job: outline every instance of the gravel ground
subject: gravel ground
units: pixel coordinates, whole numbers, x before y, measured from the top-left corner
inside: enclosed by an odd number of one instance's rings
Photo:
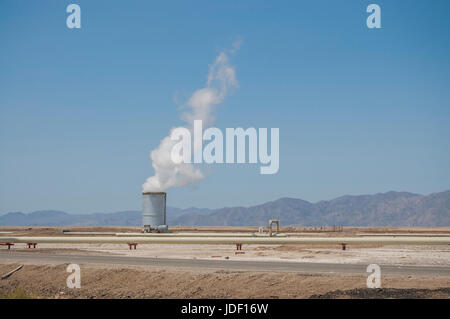
[[[58,265],[27,265],[7,279],[0,281],[0,297],[19,289],[24,291],[25,295],[37,298],[311,298],[412,298],[450,298],[450,277],[388,276],[382,278],[382,289],[366,289],[366,276],[352,275],[311,275],[287,273],[268,273],[244,271],[193,270],[181,269],[163,269],[155,267],[121,266],[89,265],[81,265],[81,289],[70,289],[66,287],[66,278],[70,274],[66,272],[67,264]],[[3,274],[17,267],[17,264],[0,264],[0,273]]]
[[[135,266],[81,265],[82,273],[82,289],[70,289],[66,287],[67,264],[51,264],[27,263],[21,270],[4,280],[0,280],[0,296],[19,290],[23,290],[23,295],[39,298],[311,298],[450,298],[450,277],[390,276],[382,276],[382,289],[366,289],[366,277],[362,275],[316,275],[243,271],[224,271],[200,269],[184,269]],[[20,251],[73,254],[134,256],[140,257],[219,259],[266,261],[291,261],[325,263],[344,263],[437,266],[450,266],[450,246],[355,246],[349,245],[345,251],[336,246],[276,245],[244,245],[240,254],[236,254],[236,247],[229,245],[138,245],[137,250],[129,250],[128,245],[114,245],[110,244],[90,245],[39,244],[36,249],[24,249],[24,244],[18,244],[11,249]],[[345,228],[344,233],[326,232],[313,232],[309,229],[298,227],[286,227],[281,230],[301,236],[301,232],[316,236],[344,236],[360,234],[400,233],[405,234],[450,234],[450,228]],[[69,228],[73,231],[139,231],[136,227],[1,227],[0,231],[13,231],[15,236],[61,236],[61,229]],[[208,227],[183,227],[181,231],[217,231],[221,232],[256,231],[256,227]],[[0,259],[0,273],[4,274],[19,265]]]
[[[130,250],[127,245],[113,244],[39,244],[36,249],[24,249],[25,244],[18,244],[11,249],[19,251],[73,254],[82,254],[112,255],[142,257],[202,259],[222,259],[264,261],[280,261],[326,263],[375,264],[434,266],[450,266],[450,246],[411,246],[405,245],[374,247],[350,246],[344,251],[335,246],[279,245],[243,245],[243,250],[237,254],[234,245],[158,245],[142,244],[138,245],[136,250]]]

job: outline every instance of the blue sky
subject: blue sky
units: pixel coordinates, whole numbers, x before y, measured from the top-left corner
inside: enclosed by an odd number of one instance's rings
[[[184,102],[196,90],[205,85],[208,68],[218,53],[240,38],[242,46],[233,59],[240,87],[216,109],[216,127],[278,127],[280,131],[280,171],[274,175],[259,175],[259,165],[217,165],[206,168],[207,177],[195,186],[168,190],[168,205],[182,207],[215,207],[257,204],[287,196],[316,201],[346,194],[362,194],[397,190],[426,194],[450,189],[450,26],[448,1],[93,1],[38,1],[2,0],[0,6],[0,212],[56,209],[74,213],[107,212],[141,208],[141,184],[153,173],[149,154],[174,125],[182,125],[174,98]],[[80,4],[82,29],[66,28],[66,6],[71,3]],[[366,8],[372,2],[381,6],[382,29],[368,29]]]

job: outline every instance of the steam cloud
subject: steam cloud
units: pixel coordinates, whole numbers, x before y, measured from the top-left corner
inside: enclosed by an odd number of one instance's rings
[[[214,121],[213,110],[214,106],[222,102],[231,88],[237,88],[238,84],[235,73],[235,68],[229,64],[229,54],[233,54],[239,47],[240,43],[236,41],[233,45],[233,50],[222,51],[216,58],[213,64],[209,66],[209,71],[206,86],[194,92],[187,102],[188,110],[182,114],[182,118],[187,124],[187,128],[192,132],[193,130],[194,120],[202,120],[204,128],[212,125]],[[197,167],[189,163],[174,163],[171,158],[171,152],[172,148],[177,142],[170,138],[172,131],[176,128],[172,128],[170,133],[162,140],[157,148],[150,152],[150,156],[155,173],[155,175],[147,179],[143,186],[143,192],[159,192],[164,191],[171,187],[182,187],[196,182],[204,178],[202,171]]]

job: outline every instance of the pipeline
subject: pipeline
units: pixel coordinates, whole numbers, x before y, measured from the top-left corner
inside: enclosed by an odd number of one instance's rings
[[[115,236],[124,237],[142,237],[140,236],[147,237],[269,237],[268,233],[264,234],[254,233],[116,233]],[[273,234],[273,236],[282,237],[287,237],[287,234]]]
[[[107,243],[112,244],[128,243],[149,244],[209,244],[213,245],[222,244],[262,244],[266,245],[295,244],[381,244],[387,245],[392,244],[419,245],[450,245],[450,237],[388,237],[307,237],[286,237],[282,238],[278,237],[194,237],[141,236],[127,237],[65,237],[0,237],[0,243],[55,243],[68,244],[72,243],[97,244]]]

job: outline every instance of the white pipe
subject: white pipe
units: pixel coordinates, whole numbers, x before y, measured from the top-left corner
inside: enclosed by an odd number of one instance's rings
[[[108,243],[112,244],[127,243],[152,244],[234,244],[238,243],[245,244],[272,244],[276,245],[281,244],[339,244],[343,243],[348,244],[397,244],[420,245],[450,245],[450,237],[348,237],[286,237],[282,238],[276,237],[268,237],[264,238],[258,237],[194,237],[108,237],[73,237],[0,237],[0,243],[82,243],[95,244]]]
[[[154,236],[156,237],[160,236],[162,237],[166,236],[173,237],[268,237],[268,233],[262,233],[264,234],[256,233],[212,233],[208,232],[202,233],[177,232],[171,233],[149,233],[127,232],[118,232],[120,233],[112,232],[70,232],[63,232],[64,235],[105,235],[112,236],[110,235],[125,237],[146,236],[150,237]],[[413,233],[411,234],[399,233],[381,234],[373,233],[359,233],[355,236],[368,237],[417,237],[446,237],[450,236],[449,234],[433,234],[431,233],[427,234]],[[278,234],[273,234],[272,236],[284,237],[291,236],[298,236],[301,234],[308,234],[306,233],[280,233]],[[0,232],[0,234],[8,234],[14,232]]]
[[[63,232],[64,235],[116,235],[116,233],[114,232],[74,232],[68,231],[70,232]]]
[[[107,235],[111,236],[111,235],[123,237],[142,237],[140,236],[149,237],[268,237],[268,234],[250,233],[152,233],[122,232],[118,233],[112,232],[63,232],[64,235]],[[285,234],[273,234],[273,236],[284,237],[288,236]]]
[[[357,236],[368,237],[377,237],[381,236],[383,237],[387,236],[394,237],[449,237],[450,235],[450,234],[431,234],[433,233],[424,234],[418,233],[414,234],[397,233],[381,234],[377,234],[359,233],[361,234],[357,234]]]
[[[267,233],[266,234],[252,233],[117,233],[114,235],[121,237],[269,237]],[[287,234],[273,234],[273,236],[283,237],[287,237]]]
[[[24,266],[22,265],[20,265],[20,266],[3,275],[1,278],[2,280],[7,278],[11,276],[11,275],[19,270]]]

